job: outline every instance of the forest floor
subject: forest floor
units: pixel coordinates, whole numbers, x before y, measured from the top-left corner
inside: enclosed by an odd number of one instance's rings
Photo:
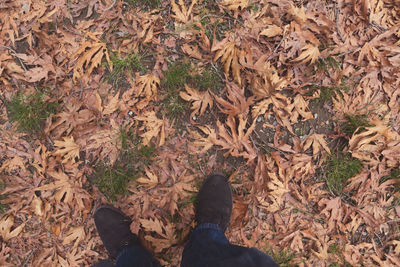
[[[214,172],[226,173],[232,185],[234,201],[232,218],[226,234],[231,243],[257,248],[269,254],[282,266],[400,266],[400,3],[395,0],[223,0],[214,2],[206,0],[47,0],[4,0],[0,5],[0,266],[88,266],[108,256],[94,227],[93,212],[99,205],[109,203],[119,208],[132,218],[131,229],[164,266],[179,266],[183,247],[195,225],[194,210],[197,192],[206,176]]]

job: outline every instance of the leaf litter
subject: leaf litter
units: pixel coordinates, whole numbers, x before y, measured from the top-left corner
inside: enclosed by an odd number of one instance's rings
[[[400,204],[396,179],[391,174],[400,169],[400,4],[392,0],[318,1],[239,0],[207,1],[161,0],[159,7],[119,0],[67,1],[16,0],[0,3],[0,127],[0,197],[1,204],[0,225],[0,265],[5,266],[88,266],[107,256],[93,225],[92,215],[95,208],[107,198],[88,178],[96,173],[96,164],[102,163],[112,168],[132,152],[136,162],[125,162],[138,171],[128,183],[127,194],[117,196],[114,204],[134,219],[131,228],[166,266],[179,266],[181,254],[185,240],[195,225],[193,220],[195,195],[205,176],[213,171],[229,172],[234,194],[234,215],[226,236],[235,244],[257,247],[267,252],[284,251],[289,256],[278,263],[302,266],[368,265],[399,266]],[[168,93],[166,72],[173,62],[189,65],[192,72],[208,68],[217,74],[220,85],[183,84],[174,97],[188,103],[188,109],[172,120],[161,103]],[[38,133],[24,132],[10,116],[9,104],[16,97],[27,96],[46,90],[46,100],[59,104],[57,110],[49,110]],[[361,172],[346,178],[340,194],[332,194],[319,171],[330,155],[338,151],[347,153],[364,164]],[[108,75],[113,72],[113,56],[125,57],[134,54],[153,58],[140,73],[129,67],[113,74],[124,81],[118,89],[109,84]],[[367,123],[356,126],[353,133],[341,131],[340,126],[349,116],[366,118]],[[329,91],[332,98],[322,104],[323,91]],[[320,106],[315,113],[312,102],[319,98]],[[27,121],[35,117],[31,109]]]

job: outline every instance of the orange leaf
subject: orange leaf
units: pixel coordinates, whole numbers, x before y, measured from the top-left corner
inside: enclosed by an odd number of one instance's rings
[[[306,44],[301,50],[302,52],[297,58],[292,61],[293,62],[297,62],[294,64],[298,65],[303,64],[307,62],[309,62],[312,64],[319,58],[320,54],[318,47],[315,46],[310,44]]]
[[[205,92],[198,91],[185,85],[186,92],[180,92],[180,97],[182,98],[186,101],[192,101],[191,109],[194,111],[191,113],[191,117],[195,114],[199,112],[201,116],[205,111],[208,106],[211,110],[213,106],[213,102],[211,96],[208,91],[203,91]]]

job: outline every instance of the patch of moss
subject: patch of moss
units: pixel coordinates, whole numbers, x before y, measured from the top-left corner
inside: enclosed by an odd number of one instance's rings
[[[340,254],[342,250],[338,244],[331,244],[328,249],[328,253],[336,254]]]
[[[180,92],[185,89],[185,84],[197,90],[204,91],[208,89],[215,90],[223,84],[217,73],[212,68],[204,70],[200,73],[194,73],[189,63],[183,62],[175,62],[170,64],[168,70],[164,74],[164,78],[161,85],[166,89],[166,93],[162,102],[164,113],[171,118],[178,118],[182,117],[181,115],[185,113],[188,107],[187,103],[180,98],[179,93]]]
[[[347,183],[348,179],[361,172],[362,168],[362,164],[359,160],[352,157],[350,153],[346,153],[338,152],[340,153],[332,154],[322,168],[326,182],[327,187],[329,191],[338,196],[342,194],[343,190]]]
[[[366,115],[353,115],[347,114],[345,117],[345,121],[341,124],[341,128],[342,132],[346,133],[346,135],[350,137],[354,134],[357,134],[362,132],[365,131],[365,127],[368,127],[373,126],[369,123],[368,116]]]
[[[143,145],[138,137],[129,128],[129,130],[122,128],[119,137],[121,141],[122,147],[119,153],[118,159],[113,166],[111,166],[103,162],[98,163],[95,169],[95,173],[91,179],[99,189],[109,200],[114,201],[116,200],[118,196],[123,195],[127,193],[127,187],[129,182],[134,180],[138,177],[140,173],[144,171],[145,167],[151,163],[153,158],[155,155],[155,147],[152,145]]]
[[[134,8],[135,7],[139,7],[146,10],[151,9],[158,8],[160,5],[160,0],[125,0],[125,2],[129,5]]]
[[[328,73],[331,70],[329,69],[340,70],[341,68],[341,64],[337,61],[335,57],[331,56],[326,57],[328,58],[320,58],[316,64],[317,69]]]
[[[132,174],[127,169],[120,166],[109,166],[103,163],[102,163],[97,166],[96,171],[96,175],[95,184],[99,189],[108,199],[113,201],[116,200],[117,196],[125,194],[127,191],[127,184],[129,180],[133,179]]]
[[[213,91],[214,91],[219,87],[223,84],[222,83],[215,70],[214,69],[210,69],[208,70],[204,70],[202,73],[192,76],[190,81],[189,82],[189,86],[191,86],[201,91],[205,91],[209,89]]]
[[[277,264],[282,267],[291,266],[292,266],[295,264],[292,262],[295,257],[295,254],[289,251],[283,250],[278,250],[268,249],[264,252],[267,254],[272,257]]]
[[[6,199],[7,196],[4,194],[0,194],[0,216],[5,213],[8,208],[8,205],[4,204],[1,203],[2,200]],[[0,191],[4,190],[5,188],[5,183],[3,183],[0,179]]]
[[[106,80],[114,84],[118,82],[123,76],[125,72],[125,71],[140,72],[144,73],[148,70],[144,67],[143,60],[144,56],[141,55],[133,52],[124,57],[120,57],[122,56],[118,54],[111,55],[110,59],[113,64],[113,70],[107,75]]]
[[[55,113],[57,110],[58,104],[54,102],[50,102],[45,100],[46,94],[42,92],[38,92],[28,95],[18,94],[12,98],[10,102],[6,105],[9,113],[9,119],[13,122],[17,122],[19,130],[31,133],[40,131],[42,125],[50,115]]]

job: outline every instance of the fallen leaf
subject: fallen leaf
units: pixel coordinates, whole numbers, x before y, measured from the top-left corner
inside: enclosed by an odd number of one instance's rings
[[[302,51],[300,55],[295,59],[293,61],[291,61],[297,65],[305,64],[303,63],[309,62],[312,64],[319,58],[320,54],[318,47],[315,46],[310,44],[306,44],[301,50]]]
[[[12,230],[11,229],[14,225],[14,217],[12,216],[2,216],[4,217],[0,219],[0,235],[5,242],[6,242],[11,239],[18,236],[24,228],[25,224],[25,222],[16,227]]]
[[[312,146],[313,152],[313,157],[316,158],[322,151],[322,149],[326,151],[329,154],[331,154],[331,152],[325,140],[324,139],[325,134],[318,134],[314,133],[306,138],[302,143],[303,151],[305,151]]]
[[[212,51],[215,51],[220,50],[215,54],[214,61],[217,61],[219,58],[224,65],[224,71],[227,76],[229,76],[230,68],[232,71],[232,75],[235,81],[240,85],[241,85],[241,79],[240,75],[241,73],[242,67],[239,63],[239,57],[241,57],[243,52],[239,49],[236,46],[234,42],[227,42],[228,38],[228,36],[226,39],[220,42],[220,43],[213,46]],[[222,44],[224,44],[222,48],[220,44]]]
[[[63,158],[62,163],[64,163],[68,161],[76,162],[76,158],[78,158],[79,160],[80,154],[79,156],[80,148],[74,141],[73,135],[69,137],[63,137],[64,141],[57,140],[54,142],[54,146],[57,147],[56,151],[52,154],[56,156],[60,156]]]
[[[143,145],[146,145],[145,146],[149,144],[152,138],[156,138],[159,137],[159,146],[162,146],[165,142],[165,123],[163,119],[158,119],[155,112],[154,111],[150,111],[141,116],[137,116],[136,115],[135,120],[142,121],[143,125],[139,129],[143,132],[139,135],[143,138]]]
[[[187,24],[190,19],[193,7],[197,2],[197,0],[193,0],[191,3],[191,4],[188,9],[187,9],[183,0],[178,0],[178,4],[175,3],[175,0],[171,0],[172,11],[176,14],[171,16],[181,22]]]
[[[211,95],[210,95],[208,90],[206,91],[198,91],[185,85],[185,88],[186,92],[181,91],[179,94],[181,98],[185,100],[186,101],[190,101],[192,102],[191,109],[193,110],[190,116],[192,117],[196,114],[202,115],[209,106],[210,111],[211,110],[213,106],[213,101]]]
[[[281,35],[283,32],[282,28],[276,25],[267,25],[265,29],[260,32],[260,36],[261,35],[269,37],[274,37],[278,35]]]
[[[117,92],[114,97],[111,98],[108,104],[104,107],[103,111],[103,115],[108,115],[116,111],[119,107],[119,93]]]

